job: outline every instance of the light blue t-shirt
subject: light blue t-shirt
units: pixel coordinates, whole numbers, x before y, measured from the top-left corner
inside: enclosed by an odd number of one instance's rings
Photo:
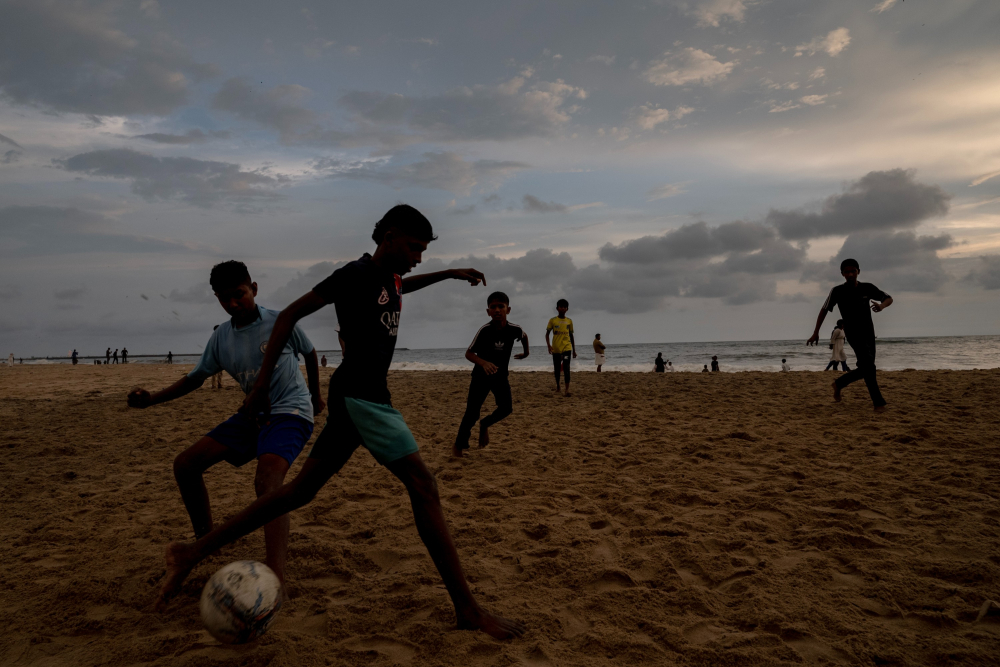
[[[267,343],[279,312],[258,306],[260,317],[250,325],[236,329],[229,320],[221,324],[213,333],[198,364],[188,375],[194,379],[203,380],[223,370],[227,371],[240,385],[246,394],[252,389],[262,364]],[[286,414],[299,416],[312,423],[313,419],[312,401],[307,384],[299,368],[298,355],[311,353],[315,348],[300,327],[296,325],[290,339],[278,360],[273,373],[269,395],[271,406],[271,414]]]

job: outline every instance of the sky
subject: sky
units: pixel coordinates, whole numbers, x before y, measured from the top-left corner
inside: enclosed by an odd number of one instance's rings
[[[449,281],[405,297],[398,346],[413,348],[465,346],[485,319],[486,295],[495,288],[510,294],[513,320],[540,342],[557,298],[567,297],[578,339],[623,343],[807,338],[844,257],[860,260],[862,277],[894,296],[894,306],[875,318],[879,336],[997,334],[1000,265],[1000,4],[992,0],[852,0],[812,4],[791,0],[718,0],[365,3],[151,0],[78,1],[0,0],[0,352],[21,355],[95,354],[126,345],[132,354],[200,353],[214,326],[227,318],[207,285],[211,266],[227,259],[244,260],[259,287],[258,304],[279,310],[345,263],[373,250],[372,226],[395,203],[411,203],[430,219],[437,235],[415,273],[469,265],[486,273],[488,288]],[[302,322],[319,349],[336,347],[333,307]]]

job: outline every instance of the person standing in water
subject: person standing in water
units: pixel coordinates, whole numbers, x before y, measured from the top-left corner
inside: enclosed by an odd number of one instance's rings
[[[597,333],[593,342],[593,344],[595,355],[595,364],[597,367],[597,372],[601,372],[602,367],[606,361],[605,352],[606,346],[601,340],[601,334]]]

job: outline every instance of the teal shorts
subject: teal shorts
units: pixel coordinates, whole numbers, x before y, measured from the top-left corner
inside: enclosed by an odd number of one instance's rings
[[[390,405],[331,395],[328,405],[328,416],[326,424],[310,453],[310,458],[323,459],[340,456],[346,460],[359,445],[365,446],[376,460],[384,466],[417,452],[419,448],[402,415]]]

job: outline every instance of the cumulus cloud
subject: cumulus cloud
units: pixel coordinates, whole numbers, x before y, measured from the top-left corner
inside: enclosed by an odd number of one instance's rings
[[[827,262],[807,266],[803,279],[825,282],[837,282],[841,280],[839,266],[842,259],[851,258],[858,260],[864,276],[890,294],[894,292],[914,292],[925,293],[938,291],[949,279],[937,252],[954,244],[952,237],[946,234],[937,236],[919,236],[911,231],[891,232],[887,231],[856,232],[848,236],[838,253]]]
[[[152,133],[131,136],[131,138],[144,140],[162,144],[175,145],[183,145],[204,143],[214,138],[227,138],[232,134],[227,131],[211,131],[207,133],[196,128],[189,130],[184,134]]]
[[[282,196],[273,190],[287,181],[287,177],[270,175],[257,171],[243,171],[238,164],[201,160],[184,157],[157,157],[129,149],[110,149],[83,153],[55,163],[67,171],[86,174],[92,176],[131,180],[132,192],[150,201],[176,199],[201,207],[207,208],[224,201],[246,204],[274,201]]]
[[[31,256],[94,252],[131,253],[145,253],[198,252],[203,250],[195,246],[179,242],[120,233],[112,222],[100,214],[73,208],[42,206],[7,206],[0,209],[0,256]]]
[[[523,198],[523,208],[526,212],[541,213],[559,213],[566,212],[569,207],[565,205],[554,202],[545,202],[530,194],[526,194]]]
[[[483,160],[468,161],[454,152],[426,152],[421,155],[421,159],[415,162],[402,164],[387,160],[345,161],[327,158],[316,161],[314,168],[332,178],[341,178],[374,181],[396,188],[417,187],[445,190],[461,196],[468,195],[477,185],[495,186],[516,171],[528,168],[528,164],[511,161]]]
[[[647,81],[659,86],[678,86],[696,84],[707,86],[725,79],[735,66],[735,62],[723,63],[707,52],[691,47],[687,47],[675,52],[666,51],[661,59],[652,61],[644,74]]]
[[[686,187],[692,181],[685,181],[685,182],[665,184],[652,189],[647,194],[647,201],[654,201],[671,197],[687,192]]]
[[[987,290],[995,290],[1000,289],[1000,255],[988,255],[979,257],[979,265],[963,278],[964,281],[974,283]]]
[[[743,0],[701,0],[697,4],[685,7],[685,13],[697,19],[697,25],[701,27],[718,27],[723,19],[727,19],[737,22],[743,22],[747,8]]]
[[[824,37],[817,37],[808,42],[798,45],[795,50],[795,56],[800,56],[804,54],[813,55],[819,52],[824,52],[831,56],[835,56],[842,52],[851,42],[851,37],[847,28],[841,27],[830,32]]]
[[[816,106],[825,104],[825,100],[829,96],[825,94],[820,95],[819,94],[815,95],[809,95],[801,97],[799,101],[807,105],[812,106]]]
[[[113,26],[112,4],[93,6],[44,0],[13,0],[5,3],[0,28],[0,94],[12,102],[24,105],[41,105],[56,110],[100,115],[167,114],[187,101],[189,81],[197,81],[214,74],[214,67],[194,63],[181,46],[159,33],[139,40]]]
[[[283,141],[294,142],[299,140],[301,134],[311,129],[317,122],[316,114],[302,105],[311,97],[312,92],[306,87],[293,84],[280,85],[268,90],[254,88],[247,80],[240,78],[231,78],[224,82],[212,101],[213,108],[229,112],[244,119],[254,121],[266,127],[277,130]]]
[[[803,210],[771,210],[767,216],[767,222],[774,225],[785,239],[806,239],[868,231],[914,228],[924,220],[948,213],[951,196],[938,186],[916,182],[913,170],[895,169],[886,171],[873,171],[856,181],[847,185],[842,193],[828,197],[821,203],[819,212]]]

